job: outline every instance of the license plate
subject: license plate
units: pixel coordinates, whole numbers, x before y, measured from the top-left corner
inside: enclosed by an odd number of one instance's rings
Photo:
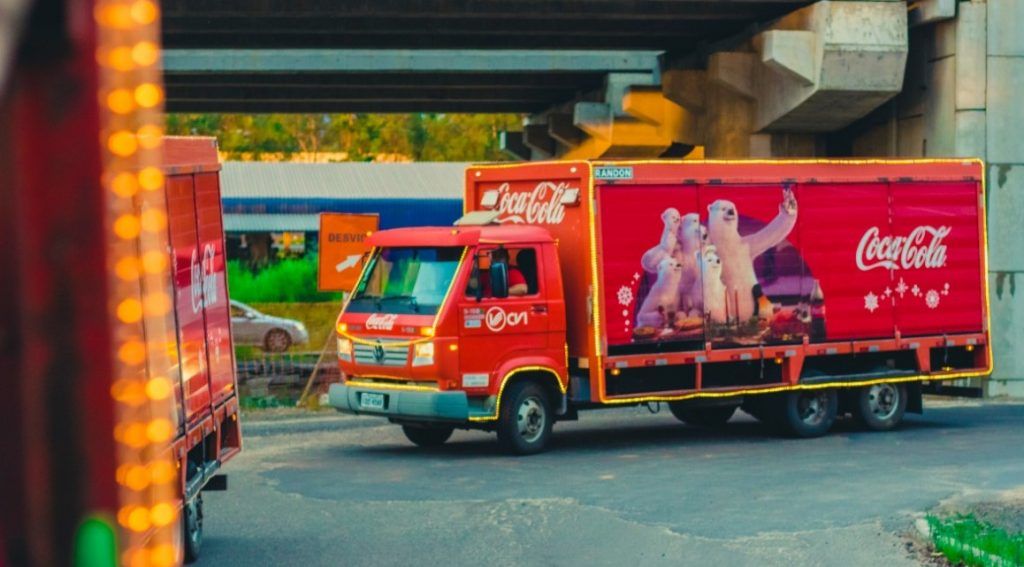
[[[386,394],[364,392],[360,394],[360,407],[370,409],[382,410],[385,409]]]

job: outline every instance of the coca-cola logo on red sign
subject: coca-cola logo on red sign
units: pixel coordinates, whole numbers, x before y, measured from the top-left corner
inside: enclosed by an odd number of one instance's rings
[[[537,184],[532,191],[513,191],[508,183],[504,183],[497,188],[498,196],[497,209],[500,214],[500,220],[515,223],[538,224],[560,224],[565,216],[565,207],[561,200],[567,191],[575,189],[565,182],[556,183],[548,181],[544,181]]]
[[[935,227],[926,225],[917,227],[906,236],[881,236],[879,227],[872,227],[865,232],[858,246],[856,259],[858,268],[863,271],[879,268],[892,270],[901,269],[941,268],[945,265],[947,248],[941,241],[952,232],[950,226]]]

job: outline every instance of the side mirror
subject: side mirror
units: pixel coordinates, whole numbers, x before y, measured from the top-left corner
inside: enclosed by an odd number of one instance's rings
[[[490,284],[493,297],[498,298],[504,298],[508,297],[508,265],[504,262],[492,262],[490,269]]]

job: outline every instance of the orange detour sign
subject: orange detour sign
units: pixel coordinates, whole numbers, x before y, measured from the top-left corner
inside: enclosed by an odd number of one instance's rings
[[[320,291],[349,291],[355,286],[363,265],[364,255],[370,248],[365,239],[379,228],[379,214],[320,213],[318,287]]]

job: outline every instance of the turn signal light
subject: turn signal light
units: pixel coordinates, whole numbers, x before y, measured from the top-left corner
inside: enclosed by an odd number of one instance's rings
[[[338,323],[337,326],[337,330],[339,333],[343,333],[347,332],[347,324],[343,323]]]
[[[430,327],[424,327],[420,329],[420,334],[423,336],[430,337],[434,336],[435,332],[434,328]]]

